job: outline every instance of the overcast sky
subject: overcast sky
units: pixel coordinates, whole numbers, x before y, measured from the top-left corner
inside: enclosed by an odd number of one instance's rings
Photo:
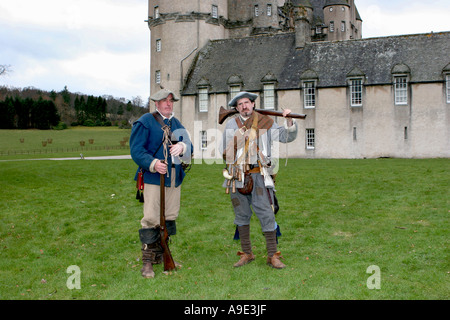
[[[70,91],[96,96],[111,95],[117,98],[123,97],[129,99],[138,96],[147,101],[149,94],[150,57],[149,46],[150,33],[146,23],[148,0],[0,0],[0,65],[10,65],[11,73],[0,77],[0,86],[4,85],[21,88],[30,86],[49,91],[61,91],[66,85]],[[450,31],[450,0],[431,1],[415,0],[355,0],[358,9],[363,21],[363,38],[372,37],[445,31]]]

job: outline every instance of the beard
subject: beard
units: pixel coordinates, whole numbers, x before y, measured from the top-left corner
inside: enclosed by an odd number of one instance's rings
[[[241,114],[242,116],[246,117],[250,117],[252,113],[253,110],[243,110]]]

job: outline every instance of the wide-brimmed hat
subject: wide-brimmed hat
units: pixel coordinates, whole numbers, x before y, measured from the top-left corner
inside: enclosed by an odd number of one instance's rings
[[[162,89],[156,93],[149,98],[154,101],[159,101],[165,99],[171,94],[172,94],[173,98],[174,101],[178,101],[179,99],[173,92],[167,89]]]
[[[237,105],[238,100],[242,99],[243,98],[248,98],[253,102],[257,99],[258,95],[253,93],[243,91],[239,93],[227,104],[231,107],[236,107]]]

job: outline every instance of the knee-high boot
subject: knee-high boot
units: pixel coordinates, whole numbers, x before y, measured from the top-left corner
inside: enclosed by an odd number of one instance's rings
[[[237,254],[240,256],[240,260],[236,263],[235,262],[234,267],[240,267],[244,265],[249,263],[255,259],[255,257],[252,252],[250,236],[250,227],[251,226],[248,225],[244,226],[238,226],[239,235],[240,237],[242,253],[240,250]]]
[[[160,243],[159,233],[159,229],[155,228],[153,229],[140,229],[139,234],[142,245],[141,249],[143,266],[141,270],[141,275],[145,278],[152,278],[156,275],[153,270],[153,264],[158,264],[162,262],[163,249]]]
[[[268,232],[264,232],[264,234],[266,241],[267,252],[268,254],[267,260],[267,264],[272,267],[277,269],[281,269],[287,267],[279,260],[282,258],[281,254],[277,249],[277,230],[273,230],[275,231]]]

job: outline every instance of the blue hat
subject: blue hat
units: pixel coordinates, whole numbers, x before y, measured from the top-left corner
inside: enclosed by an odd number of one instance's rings
[[[149,98],[154,101],[159,101],[165,99],[171,94],[172,94],[173,98],[174,101],[178,101],[179,99],[173,92],[167,89],[161,89],[156,93]]]
[[[239,93],[227,104],[231,107],[236,107],[239,100],[243,98],[248,98],[253,102],[257,99],[258,95],[256,94],[251,93],[243,91]]]

